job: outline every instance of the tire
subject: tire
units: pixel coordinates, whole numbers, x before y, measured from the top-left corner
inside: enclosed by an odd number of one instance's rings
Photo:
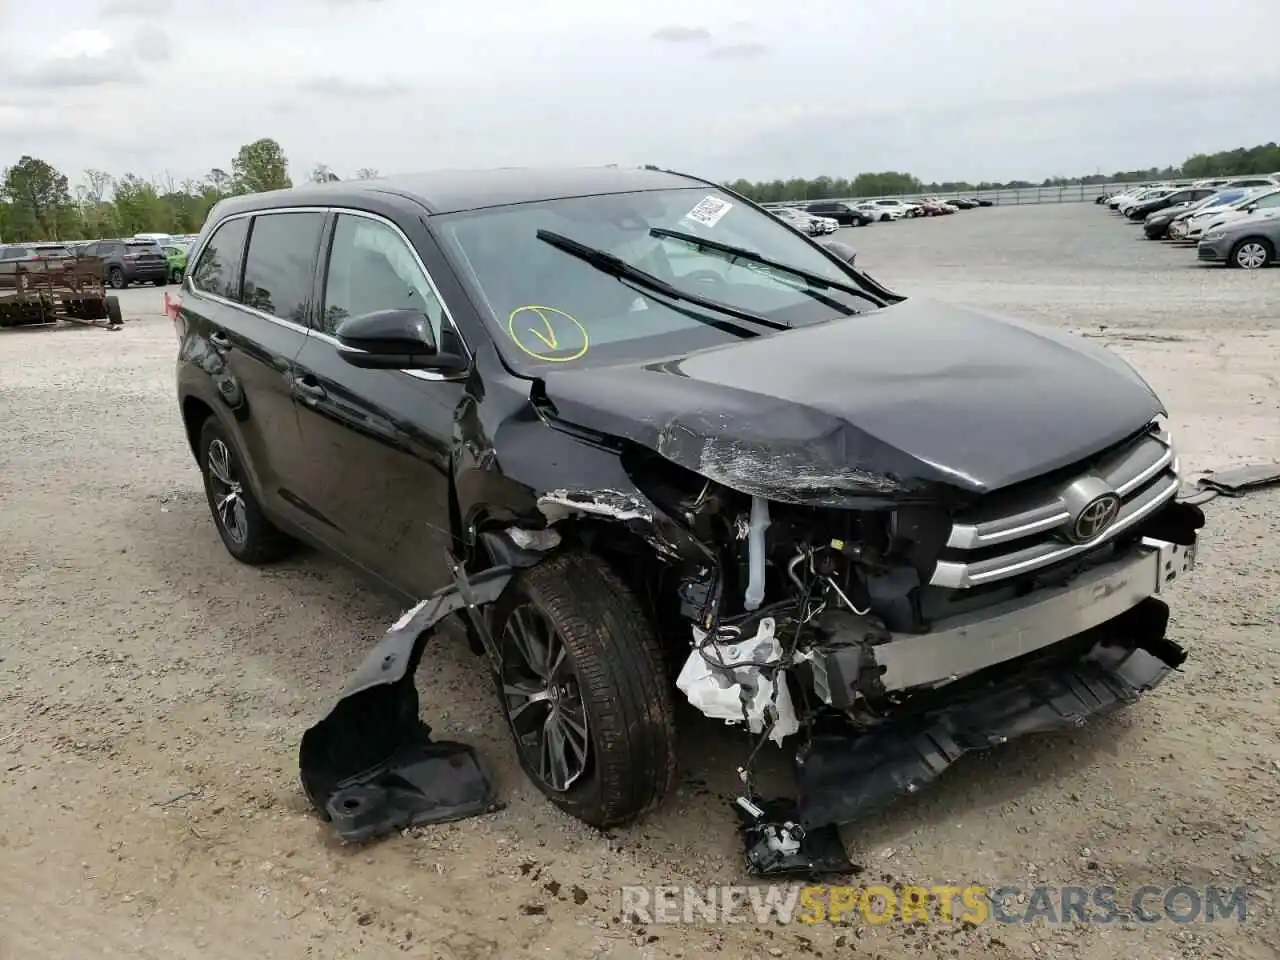
[[[114,289],[125,289],[127,285],[122,269],[117,267],[112,267],[108,272],[107,283]]]
[[[280,559],[292,551],[295,543],[270,523],[262,512],[249,483],[244,481],[243,458],[229,434],[215,416],[209,416],[202,425],[199,443],[199,461],[207,497],[214,523],[229,553],[238,560],[249,565],[261,565]],[[220,510],[220,504],[234,493],[240,502],[227,504],[224,510]],[[219,464],[224,462],[226,467],[224,480]]]
[[[153,280],[153,286],[158,287],[163,287],[167,285],[169,281],[167,277],[165,278],[158,278]]]
[[[1246,237],[1240,241],[1233,247],[1227,262],[1229,266],[1247,269],[1261,269],[1273,263],[1275,259],[1275,251],[1271,243],[1264,238],[1258,237]]]
[[[182,271],[176,268],[170,271],[169,283],[176,284],[180,284],[182,280]]]
[[[634,821],[660,804],[673,784],[676,768],[676,740],[672,690],[656,632],[632,592],[600,559],[584,552],[565,552],[522,571],[495,608],[493,636],[502,654],[503,667],[494,675],[501,706],[509,724],[522,769],[539,790],[563,811],[601,830]],[[560,752],[567,759],[558,773],[543,762],[546,722],[558,710],[581,747],[574,747],[566,734]],[[549,683],[546,671],[529,666],[540,657],[558,659],[561,665]],[[579,717],[585,730],[570,726]]]
[[[116,296],[107,296],[105,299],[105,308],[106,318],[111,326],[121,325],[124,321],[119,300]]]
[[[883,214],[879,219],[880,222],[888,222],[891,220],[891,216],[888,214]]]

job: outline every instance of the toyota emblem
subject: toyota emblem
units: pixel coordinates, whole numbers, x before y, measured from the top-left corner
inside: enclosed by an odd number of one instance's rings
[[[1112,525],[1118,515],[1121,504],[1120,497],[1113,493],[1106,493],[1095,498],[1085,505],[1074,518],[1067,530],[1068,539],[1077,544],[1083,544],[1095,540]]]

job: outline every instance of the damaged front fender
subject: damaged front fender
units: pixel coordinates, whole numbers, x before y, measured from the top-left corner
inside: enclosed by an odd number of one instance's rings
[[[303,735],[299,755],[302,786],[311,803],[344,841],[365,841],[411,826],[462,819],[497,809],[498,805],[490,779],[476,752],[462,743],[431,740],[431,728],[419,718],[419,698],[413,679],[425,646],[448,615],[464,610],[478,629],[484,629],[478,609],[496,601],[515,574],[510,567],[495,567],[468,580],[460,574],[458,582],[419,603],[396,622],[362,663],[333,709]]]

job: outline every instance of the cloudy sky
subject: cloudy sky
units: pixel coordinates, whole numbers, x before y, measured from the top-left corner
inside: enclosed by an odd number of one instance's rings
[[[722,179],[855,174],[865,170],[904,169],[926,180],[1039,178],[1179,162],[1189,155],[1280,138],[1280,4],[1272,0],[1071,0],[1005,0],[858,2],[851,0],[614,0],[60,0],[37,15],[31,0],[0,0],[0,167],[27,153],[44,158],[78,181],[84,167],[183,179],[228,166],[239,145],[267,135],[281,142],[297,180],[320,162],[345,175],[367,166],[387,173],[443,167],[654,162]]]

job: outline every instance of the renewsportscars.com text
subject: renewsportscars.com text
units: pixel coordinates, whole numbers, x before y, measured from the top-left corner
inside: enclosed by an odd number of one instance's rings
[[[974,885],[902,886],[766,885],[693,887],[689,886],[630,886],[621,888],[622,919],[646,923],[859,923],[882,924],[897,922],[958,923],[976,926],[985,924],[1078,923],[1242,923],[1246,920],[1248,892],[1244,887],[1229,888],[1145,885],[1127,891],[1108,886],[998,886]]]

